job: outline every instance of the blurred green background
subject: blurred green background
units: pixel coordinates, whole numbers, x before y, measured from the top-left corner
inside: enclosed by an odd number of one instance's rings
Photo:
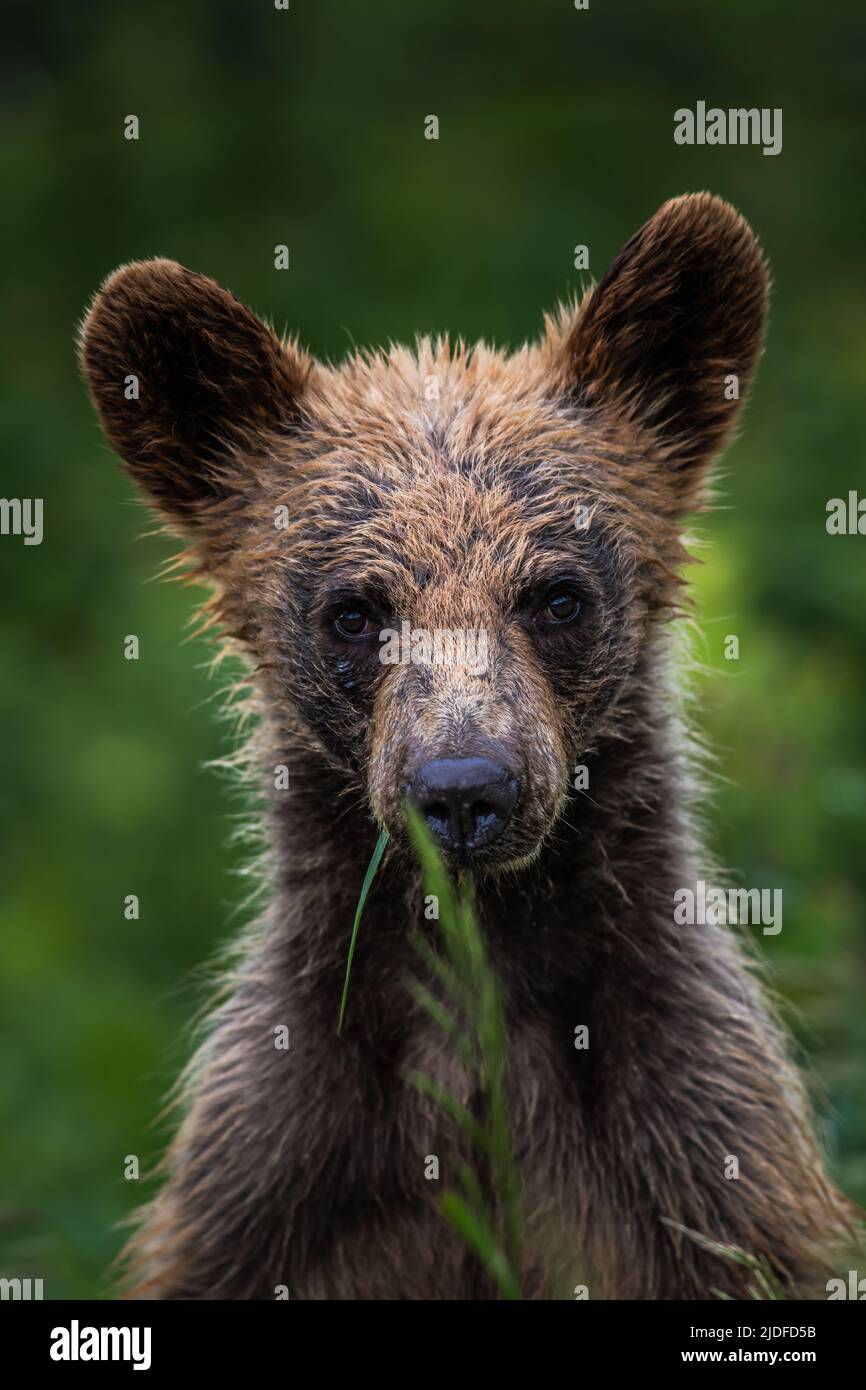
[[[121,1238],[115,1224],[142,1195],[121,1173],[126,1153],[150,1163],[165,1135],[152,1121],[186,1051],[194,970],[239,921],[241,853],[225,847],[238,807],[204,763],[224,749],[230,732],[214,718],[220,684],[206,675],[209,647],[182,639],[197,597],[190,588],[151,582],[171,544],[145,536],[150,523],[103,441],[78,379],[73,344],[77,320],[100,280],[120,262],[161,253],[214,276],[323,356],[435,329],[514,344],[539,330],[542,309],[579,286],[572,248],[586,242],[594,276],[666,197],[706,187],[729,198],[751,219],[772,261],[775,289],[769,345],[742,439],[727,455],[721,508],[698,528],[708,546],[693,577],[700,608],[698,711],[725,774],[711,819],[714,850],[748,885],[784,887],[784,932],[759,939],[826,1097],[822,1119],[836,1177],[855,1198],[866,1200],[864,817],[866,810],[866,537],[826,535],[826,500],[866,486],[863,431],[866,353],[863,253],[864,23],[862,0],[816,6],[803,0],[592,1],[587,13],[565,0],[373,0],[367,4],[296,0],[282,13],[268,0],[202,0],[34,5],[2,3],[2,413],[3,495],[45,498],[44,544],[0,537],[2,812],[0,1016],[0,1273],[43,1276],[46,1296],[98,1295]],[[754,147],[682,148],[673,143],[673,111],[701,99],[712,105],[784,108],[783,153],[773,159]],[[123,897],[140,894],[141,921],[124,920]],[[123,660],[125,634],[139,634],[141,660]],[[275,244],[289,244],[291,270],[273,269]],[[726,634],[740,636],[740,661],[723,660]],[[439,115],[439,142],[422,138],[425,115]],[[122,138],[127,114],[140,117],[139,142]]]

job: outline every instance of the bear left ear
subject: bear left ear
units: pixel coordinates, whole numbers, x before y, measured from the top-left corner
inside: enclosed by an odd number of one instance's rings
[[[704,468],[725,444],[745,399],[764,343],[769,280],[763,254],[748,223],[725,201],[705,193],[669,200],[630,240],[583,303],[567,345],[568,386],[573,399],[583,406],[604,408],[625,417],[648,434],[666,464],[682,510],[695,498]]]
[[[170,260],[159,259],[127,265],[110,276],[96,296],[81,328],[81,365],[107,437],[147,496],[184,531],[195,530],[213,505],[241,496],[255,484],[254,465],[272,436],[294,426],[310,361],[293,349],[284,347],[266,325],[219,284]]]

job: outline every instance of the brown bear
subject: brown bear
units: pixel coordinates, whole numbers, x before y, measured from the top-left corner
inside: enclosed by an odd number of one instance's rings
[[[451,1139],[444,1113],[405,1079],[420,1071],[468,1102],[469,1079],[443,1034],[405,989],[420,967],[413,935],[433,931],[405,825],[404,800],[411,797],[451,867],[473,873],[479,924],[505,1000],[511,1136],[523,1194],[522,1294],[545,1299],[582,1280],[592,1297],[666,1299],[749,1296],[754,1272],[706,1243],[735,1245],[763,1264],[789,1297],[820,1289],[854,1213],[826,1176],[803,1084],[737,932],[725,924],[678,925],[674,895],[707,876],[693,811],[703,777],[684,726],[675,673],[676,620],[683,608],[683,518],[706,504],[709,466],[730,436],[763,347],[768,283],[764,258],[749,225],[724,201],[703,193],[670,200],[632,238],[583,301],[547,320],[542,341],[510,353],[438,338],[326,366],[284,341],[216,282],[166,259],[126,265],[105,281],[82,326],[82,368],[108,438],[213,590],[206,617],[248,661],[249,775],[266,796],[270,907],[247,934],[184,1085],[185,1115],[166,1159],[167,1176],[127,1251],[133,1297],[201,1299],[274,1297],[277,1288],[301,1299],[490,1297],[485,1269],[439,1208]],[[382,659],[384,644],[412,632],[483,635],[485,661]],[[343,1034],[335,1026],[358,890],[381,828],[391,839],[365,913]],[[440,1181],[424,1175],[429,1155],[444,1155]]]

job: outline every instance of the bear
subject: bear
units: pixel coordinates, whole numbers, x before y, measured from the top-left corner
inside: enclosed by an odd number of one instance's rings
[[[668,200],[625,245],[598,283],[545,319],[541,339],[511,351],[431,337],[326,365],[284,339],[215,281],[164,258],[124,265],[104,282],[79,334],[82,371],[108,441],[184,550],[189,573],[209,586],[204,620],[245,663],[246,770],[261,799],[268,906],[243,936],[181,1088],[182,1114],[157,1194],[144,1208],[124,1256],[124,1297],[147,1299],[473,1299],[497,1297],[484,1264],[440,1210],[453,1134],[441,1109],[405,1079],[420,1071],[471,1106],[466,1069],[405,985],[420,969],[412,937],[432,929],[404,811],[412,803],[454,875],[471,874],[479,927],[504,1000],[510,1130],[522,1198],[521,1296],[546,1300],[578,1286],[597,1299],[680,1300],[753,1296],[755,1262],[788,1298],[814,1294],[855,1229],[856,1210],[829,1180],[806,1087],[747,945],[729,925],[675,922],[674,895],[709,876],[698,819],[706,778],[679,698],[678,639],[685,610],[685,522],[711,503],[712,466],[732,434],[764,346],[768,268],[752,228],[728,202],[702,192]],[[407,631],[485,634],[484,661],[381,660],[384,636]],[[370,852],[383,829],[390,838],[365,910],[344,1029],[336,1029],[349,934]],[[446,1173],[430,1182],[424,1164],[442,1154]]]

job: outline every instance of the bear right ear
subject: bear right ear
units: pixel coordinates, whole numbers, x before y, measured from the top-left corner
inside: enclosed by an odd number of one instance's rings
[[[89,391],[109,441],[152,501],[185,530],[191,530],[212,505],[249,492],[255,456],[267,445],[268,437],[291,428],[298,419],[298,405],[310,362],[296,350],[283,346],[270,329],[218,283],[167,259],[131,263],[112,274],[95,297],[81,329],[81,362]]]
[[[698,493],[706,468],[730,436],[746,396],[763,346],[768,294],[768,276],[763,254],[749,225],[725,200],[699,193],[670,200],[632,237],[582,304],[566,347],[566,370],[571,398],[582,406],[607,410],[626,417],[652,440],[675,507],[685,511]]]

